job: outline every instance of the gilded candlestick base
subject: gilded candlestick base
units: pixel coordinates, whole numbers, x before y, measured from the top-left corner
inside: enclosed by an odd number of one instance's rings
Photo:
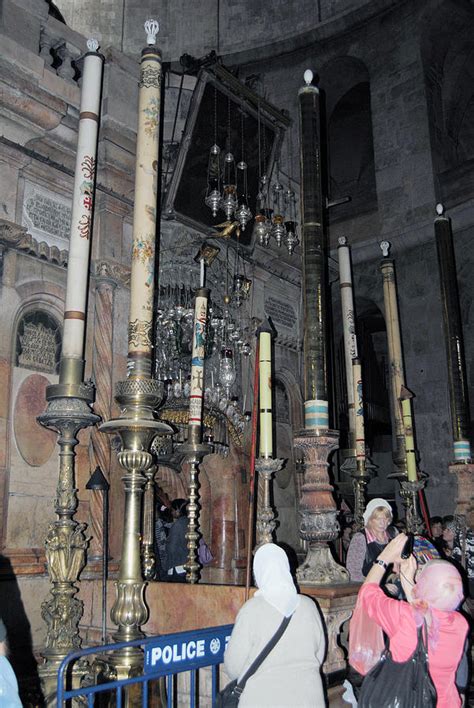
[[[37,418],[44,427],[55,430],[58,434],[59,456],[60,460],[58,482],[55,501],[55,511],[58,518],[50,524],[45,542],[45,550],[48,572],[52,583],[51,594],[42,604],[42,616],[47,625],[44,655],[45,662],[39,670],[45,696],[55,695],[55,678],[60,663],[70,652],[80,647],[79,623],[83,612],[83,603],[74,596],[79,592],[75,584],[85,564],[88,541],[84,533],[85,524],[79,524],[73,517],[77,508],[77,491],[75,487],[74,449],[78,442],[77,435],[79,430],[91,426],[101,419],[91,411],[90,405],[94,397],[93,386],[82,383],[69,383],[66,389],[60,385],[48,386],[46,394],[48,405],[47,410]]]
[[[183,460],[190,465],[189,474],[189,502],[187,507],[188,525],[188,529],[186,534],[188,553],[188,559],[185,565],[186,575],[186,582],[193,584],[198,583],[199,577],[200,565],[198,561],[198,544],[200,535],[198,531],[199,512],[198,495],[199,484],[198,480],[199,466],[205,456],[213,451],[211,445],[191,441],[180,446],[180,452],[185,456]]]
[[[348,582],[349,576],[348,571],[335,561],[328,544],[339,536],[339,525],[337,519],[337,508],[332,494],[333,488],[329,480],[328,469],[329,465],[328,458],[332,451],[337,448],[339,436],[335,430],[305,429],[295,439],[294,444],[304,452],[304,475],[299,508],[300,520],[300,535],[308,544],[307,557],[297,571],[297,577],[300,584],[318,585]]]
[[[121,408],[121,416],[99,426],[102,432],[119,433],[122,443],[122,449],[118,454],[118,461],[125,472],[122,478],[125,494],[124,524],[119,576],[116,586],[116,599],[111,610],[111,619],[119,629],[113,636],[117,642],[124,642],[144,637],[141,627],[147,620],[148,610],[145,603],[144,594],[146,585],[142,577],[140,550],[141,524],[141,505],[143,490],[146,479],[144,474],[153,465],[153,457],[149,450],[154,437],[158,435],[169,435],[173,432],[170,426],[154,418],[154,411],[162,400],[162,384],[156,380],[130,378],[117,384],[116,399]],[[125,678],[134,674],[141,665],[143,656],[139,648],[127,648],[115,652],[109,659],[110,675],[119,678]]]
[[[341,471],[350,474],[352,478],[352,482],[354,493],[354,521],[357,532],[365,527],[363,516],[366,505],[366,488],[375,469],[375,465],[371,462],[369,458],[362,459],[358,459],[354,456],[347,457],[341,466]]]
[[[426,477],[419,479],[416,481],[409,481],[406,479],[400,479],[401,493],[405,498],[407,502],[406,509],[406,524],[407,532],[414,534],[422,534],[424,529],[424,523],[420,513],[419,496],[419,492],[424,489],[426,482]]]
[[[263,479],[263,487],[264,491],[262,503],[257,514],[256,528],[257,542],[257,548],[262,545],[273,541],[273,535],[277,524],[274,511],[271,506],[271,481],[272,475],[282,469],[285,461],[284,459],[264,458],[260,457],[256,459],[255,468],[259,474]]]

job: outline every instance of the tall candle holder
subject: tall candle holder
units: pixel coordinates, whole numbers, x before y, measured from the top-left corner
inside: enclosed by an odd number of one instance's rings
[[[48,627],[43,655],[45,660],[39,671],[47,705],[54,700],[58,670],[63,659],[71,652],[80,648],[79,622],[83,613],[83,602],[76,597],[78,590],[76,584],[86,561],[86,551],[89,541],[84,532],[86,525],[73,519],[78,503],[75,481],[75,447],[78,443],[77,435],[80,430],[95,424],[101,419],[90,410],[94,395],[93,385],[86,383],[67,382],[48,386],[46,394],[48,405],[47,410],[38,417],[38,423],[58,433],[59,457],[59,472],[55,503],[56,520],[50,524],[45,541],[45,550],[48,572],[51,582],[51,595],[42,603],[41,614]],[[73,670],[72,681],[78,684],[86,669],[84,664],[78,663]],[[69,368],[70,378],[78,374],[78,367],[69,367],[63,359],[63,372]]]
[[[144,636],[140,626],[146,622],[149,613],[143,598],[146,584],[143,580],[140,553],[141,521],[141,504],[146,471],[153,465],[153,457],[149,450],[153,438],[158,435],[169,435],[173,432],[171,427],[155,418],[154,413],[162,399],[163,383],[150,379],[130,378],[117,384],[115,398],[121,409],[120,417],[102,424],[99,430],[111,434],[119,434],[121,441],[121,450],[117,456],[124,473],[122,478],[125,494],[124,524],[119,575],[115,584],[116,599],[111,611],[111,618],[118,630],[113,636],[117,642],[127,642]],[[138,647],[119,649],[108,659],[109,675],[117,679],[128,678],[141,668],[142,652]]]
[[[255,466],[258,473],[259,477],[263,478],[263,499],[257,515],[256,525],[257,547],[266,543],[271,543],[273,540],[273,534],[277,525],[275,514],[271,504],[271,485],[272,475],[280,471],[283,467],[285,460],[277,458],[266,458],[260,457],[256,459]]]

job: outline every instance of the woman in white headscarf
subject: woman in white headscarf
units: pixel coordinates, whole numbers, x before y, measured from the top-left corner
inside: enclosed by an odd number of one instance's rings
[[[254,660],[277,630],[284,617],[292,617],[283,635],[258,669],[248,680],[239,702],[239,707],[267,708],[322,708],[326,705],[320,672],[320,668],[325,654],[325,634],[317,606],[309,597],[298,595],[292,578],[286,553],[279,546],[269,543],[260,547],[255,554],[253,567],[255,582],[258,588],[254,596],[244,604],[237,616],[233,631],[227,647],[224,659],[225,670],[231,680],[242,677]]]

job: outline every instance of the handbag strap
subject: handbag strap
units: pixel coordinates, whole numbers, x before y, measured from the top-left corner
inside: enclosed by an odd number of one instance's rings
[[[279,626],[277,630],[252,663],[241,679],[237,683],[234,689],[238,694],[242,693],[248,680],[257,670],[278,642],[284,633],[293,615],[293,612],[289,617],[285,617]]]

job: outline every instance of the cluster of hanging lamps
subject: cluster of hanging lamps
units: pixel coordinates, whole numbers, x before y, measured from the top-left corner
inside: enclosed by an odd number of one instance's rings
[[[214,142],[210,149],[208,161],[205,204],[211,211],[214,218],[222,211],[227,221],[236,220],[242,232],[253,217],[248,202],[248,165],[245,159],[245,145],[244,112],[240,111],[241,119],[241,158],[237,165],[231,147],[231,103],[228,97],[228,105],[226,149],[224,155],[217,143],[217,87],[214,91]],[[255,217],[254,234],[257,241],[261,246],[268,247],[273,239],[279,248],[284,244],[290,256],[299,242],[297,233],[296,212],[296,198],[289,178],[289,185],[286,191],[280,180],[279,166],[277,163],[275,183],[271,185],[267,170],[266,127],[262,122],[259,104],[258,111],[258,150],[259,190],[256,198],[257,210]],[[245,298],[246,278],[240,273],[236,273],[234,277],[233,297],[238,307]],[[290,163],[292,158],[290,145],[289,155]]]

